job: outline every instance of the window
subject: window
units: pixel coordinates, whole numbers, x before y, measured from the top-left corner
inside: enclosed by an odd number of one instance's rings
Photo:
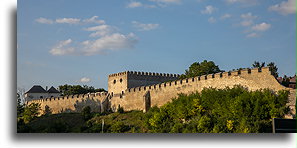
[[[116,80],[114,80],[113,82],[115,85],[116,81]]]
[[[120,83],[122,83],[122,77],[120,80]]]
[[[43,96],[40,96],[40,99],[43,99]]]

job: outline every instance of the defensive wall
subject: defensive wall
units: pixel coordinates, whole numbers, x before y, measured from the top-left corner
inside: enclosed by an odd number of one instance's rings
[[[272,76],[268,67],[260,69],[245,69],[237,71],[225,72],[200,76],[179,80],[177,80],[177,75],[164,74],[160,77],[160,81],[164,81],[164,77],[167,77],[173,80],[160,83],[154,84],[158,82],[156,81],[151,85],[146,82],[158,75],[134,72],[125,72],[118,74],[109,75],[109,86],[116,78],[116,81],[122,78],[124,83],[118,85],[122,86],[111,86],[113,91],[118,92],[112,95],[111,94],[109,89],[109,93],[93,94],[78,95],[44,99],[31,101],[27,103],[35,102],[36,103],[40,103],[43,110],[46,105],[50,107],[54,113],[58,113],[66,111],[80,111],[83,106],[90,106],[93,111],[104,111],[110,109],[116,111],[118,107],[123,107],[124,111],[139,110],[147,111],[150,107],[155,106],[159,107],[169,102],[180,94],[189,94],[197,91],[200,92],[205,88],[215,88],[222,89],[228,87],[232,87],[236,85],[240,85],[247,88],[251,91],[268,88],[276,92],[280,90],[290,90],[290,95],[288,105],[291,109],[291,113],[286,118],[293,118],[296,114],[295,103],[296,105],[295,89],[287,88],[279,84],[277,80]],[[137,84],[141,86],[133,87],[129,87]],[[133,80],[130,86],[129,78]]]
[[[108,95],[108,93],[106,92],[99,92],[101,93],[96,93],[82,94],[65,96],[57,97],[53,97],[36,100],[28,101],[27,104],[35,103],[39,103],[41,106],[41,111],[42,109],[41,115],[45,110],[45,109],[47,105],[53,114],[65,112],[80,112],[85,106],[89,106],[91,107],[91,111],[96,112],[100,112],[107,109],[103,108],[106,106],[104,102]]]
[[[161,83],[153,85],[136,87],[127,89],[122,96],[115,96],[110,99],[111,108],[115,111],[119,106],[124,108],[125,111],[134,110],[141,110],[146,111],[149,107],[153,106],[157,106],[159,107],[169,102],[180,94],[189,94],[197,91],[200,92],[205,88],[215,88],[222,89],[228,87],[232,87],[236,85],[240,85],[247,88],[251,91],[268,88],[276,92],[280,90],[290,90],[290,101],[287,105],[292,109],[292,114],[296,115],[294,99],[296,103],[295,93],[297,92],[293,89],[287,88],[279,84],[277,80],[272,76],[270,71],[268,67],[260,69],[247,69],[236,71],[219,73],[206,75],[180,80],[176,80],[174,81]]]

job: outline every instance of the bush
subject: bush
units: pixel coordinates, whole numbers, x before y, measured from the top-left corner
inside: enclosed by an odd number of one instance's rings
[[[85,121],[86,121],[92,118],[91,110],[90,106],[85,106],[87,107],[84,107],[81,113],[81,114],[83,117]]]
[[[288,91],[280,91],[276,93],[267,89],[254,91],[252,92],[240,86],[235,86],[232,88],[218,89],[208,88],[210,89],[205,89],[200,93],[194,93],[190,95],[182,95],[182,94],[171,102],[166,104],[159,109],[151,110],[146,114],[146,124],[151,132],[192,132],[207,133],[211,132],[220,133],[245,133],[250,132],[254,133],[271,132],[272,118],[282,118],[287,112],[286,102],[289,94]]]
[[[124,113],[124,110],[122,106],[121,108],[120,104],[117,110],[118,113]]]
[[[52,112],[51,108],[47,105],[46,104],[44,111],[44,115],[47,116],[51,115],[52,113]]]
[[[33,103],[29,105],[24,108],[23,119],[24,123],[28,123],[34,119],[39,115],[39,112],[41,108],[39,103]]]
[[[123,122],[117,121],[118,122],[113,123],[110,128],[111,133],[122,133],[129,130],[129,127],[124,124]]]

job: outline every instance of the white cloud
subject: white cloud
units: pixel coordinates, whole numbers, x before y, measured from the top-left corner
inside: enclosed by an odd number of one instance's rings
[[[258,34],[253,32],[253,33],[248,34],[246,37],[251,38],[258,37],[260,35]]]
[[[79,82],[86,83],[91,81],[91,79],[86,77],[84,77],[80,79]]]
[[[88,40],[83,42],[82,44],[84,48],[83,53],[84,55],[88,55],[101,54],[105,52],[103,51],[110,50],[117,50],[122,49],[133,48],[136,43],[137,43],[137,39],[135,35],[132,33],[125,35],[118,33],[113,33],[115,34],[107,35],[105,36],[93,41]]]
[[[243,0],[225,0],[226,2],[231,4],[241,2],[245,1]]]
[[[95,31],[94,33],[90,34],[90,37],[104,36],[108,34],[112,34],[110,33],[114,32],[115,28],[111,26],[107,25],[100,25],[98,26],[90,27],[83,30],[90,31]]]
[[[250,26],[254,23],[253,22],[252,20],[243,20],[240,24],[245,27]]]
[[[141,7],[144,5],[140,2],[137,2],[133,1],[129,3],[126,7],[129,8],[134,8]]]
[[[296,12],[296,0],[286,0],[288,1],[284,1],[279,4],[274,5],[268,8],[269,10],[278,12],[279,13],[285,15],[291,14],[295,14]]]
[[[134,46],[138,41],[137,37],[132,33],[126,35],[119,33],[117,28],[113,26],[107,25],[104,20],[99,20],[97,15],[90,18],[80,21],[80,19],[69,18],[57,19],[56,22],[58,23],[79,24],[83,24],[92,23],[99,24],[101,25],[85,28],[83,28],[83,30],[91,32],[90,37],[97,37],[96,39],[92,40],[88,40],[81,42],[72,43],[72,39],[61,41],[50,50],[49,53],[56,56],[63,55],[89,55],[102,54],[108,51],[126,49],[131,48],[135,47]],[[155,26],[148,26],[152,28]]]
[[[39,23],[46,24],[53,24],[54,23],[53,20],[44,18],[42,17],[39,18],[35,20],[35,21]]]
[[[36,22],[46,24],[62,23],[69,24],[92,24],[90,23],[99,24],[105,24],[105,21],[103,20],[98,19],[98,16],[93,16],[93,17],[86,19],[82,20],[78,18],[59,18],[54,21],[53,20],[41,17],[35,20]]]
[[[126,7],[127,8],[136,8],[140,7],[147,8],[165,7],[170,4],[181,4],[181,0],[147,0],[154,3],[152,4],[146,4],[141,2],[135,1],[129,1],[131,2],[127,4]]]
[[[244,5],[242,6],[253,6],[259,4],[259,0],[225,0],[226,3],[230,4],[234,4],[239,3]]]
[[[80,19],[74,18],[58,18],[60,19],[56,19],[56,23],[60,23],[73,24],[79,24],[80,23]]]
[[[172,4],[177,4],[181,3],[181,0],[148,0],[150,1],[159,3]]]
[[[136,8],[140,7],[147,8],[155,8],[158,6],[149,4],[144,4],[140,2],[135,1],[131,1],[131,2],[127,4],[126,8]]]
[[[220,19],[224,20],[230,18],[232,16],[229,14],[225,14],[221,16]]]
[[[240,25],[245,27],[250,26],[254,24],[254,19],[258,18],[256,17],[258,16],[254,16],[250,11],[249,13],[243,14],[241,16],[242,20],[240,24]]]
[[[241,16],[242,19],[248,20],[252,20],[257,18],[257,16],[254,16],[250,11],[249,13],[243,14]]]
[[[154,24],[148,23],[150,24],[144,24],[136,21],[132,21],[133,26],[139,30],[140,31],[147,31],[155,29],[159,27],[159,24]]]
[[[217,20],[213,17],[210,17],[208,20],[209,23],[215,23],[216,21]]]
[[[252,30],[257,31],[265,31],[269,29],[270,29],[271,25],[264,22],[263,23],[254,25],[252,28]]]
[[[69,44],[73,43],[72,42],[72,40],[70,39],[62,41],[61,41],[56,45],[49,51],[52,55],[67,55],[72,54],[76,51],[75,50],[73,47],[69,47]]]
[[[206,6],[204,10],[201,10],[201,13],[204,14],[212,14],[217,8],[214,7],[210,5]]]
[[[52,55],[58,56],[65,55],[85,55],[87,56],[99,54],[103,54],[107,51],[126,49],[133,48],[134,46],[138,41],[137,37],[132,33],[126,35],[118,33],[112,33],[114,34],[109,34],[99,38],[95,40],[87,40],[78,44],[79,45],[71,47],[69,46],[72,42],[72,40],[70,39],[63,41],[61,41],[54,47],[49,51]]]
[[[243,14],[240,16],[242,20],[241,19],[240,25],[244,27],[245,29],[244,33],[246,34],[246,37],[251,38],[258,37],[262,34],[259,32],[263,32],[269,30],[271,28],[271,24],[266,23],[264,22],[259,24],[255,24],[253,21],[259,17],[254,15],[250,12],[249,13]]]
[[[88,19],[84,19],[83,22],[86,23],[90,23],[101,24],[105,24],[105,21],[104,20],[100,20],[96,19],[98,18],[98,16],[94,16]]]

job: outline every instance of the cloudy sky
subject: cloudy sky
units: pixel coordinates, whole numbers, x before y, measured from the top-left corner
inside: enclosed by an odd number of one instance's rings
[[[33,85],[56,86],[67,84],[93,85],[97,88],[107,88],[107,78],[108,74],[126,71],[141,71],[167,73],[182,73],[195,61],[212,60],[222,69],[227,71],[241,67],[251,67],[252,61],[275,62],[279,68],[280,75],[294,75],[296,66],[295,61],[296,53],[295,49],[296,41],[296,0],[290,0],[125,0],[52,0],[48,1],[32,0],[18,1],[17,16],[17,86],[29,90]]]

